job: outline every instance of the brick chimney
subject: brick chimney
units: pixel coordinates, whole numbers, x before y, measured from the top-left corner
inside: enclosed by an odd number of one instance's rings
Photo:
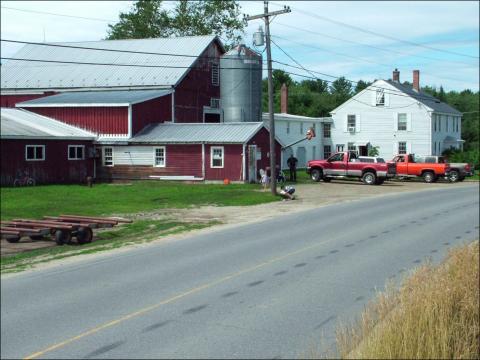
[[[281,113],[288,113],[288,88],[284,82],[281,87],[281,96],[280,101]]]
[[[396,67],[394,71],[393,70],[393,74],[392,78],[393,82],[400,83],[400,81],[399,76],[400,78],[400,73]]]
[[[419,70],[413,70],[413,89],[418,92],[420,91],[419,74],[420,73]]]

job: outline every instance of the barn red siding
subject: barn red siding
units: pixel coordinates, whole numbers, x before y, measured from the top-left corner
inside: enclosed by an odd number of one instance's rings
[[[16,104],[22,102],[31,100],[39,98],[56,94],[55,92],[46,92],[42,94],[20,94],[4,95],[0,95],[0,101],[1,107],[14,108]]]
[[[205,147],[205,164],[206,180],[221,180],[228,179],[232,181],[242,181],[242,158],[243,146],[240,144],[210,145],[206,144]],[[224,168],[211,168],[211,148],[216,146],[224,146]]]
[[[269,131],[264,128],[262,128],[248,143],[247,145],[257,145],[257,148],[261,148],[261,160],[257,160],[257,171],[260,169],[265,169],[270,166],[270,157],[266,154],[270,152],[270,136]],[[276,164],[281,165],[281,145],[276,141]],[[247,165],[247,180],[248,178],[248,167]]]
[[[1,161],[1,175],[0,177],[2,186],[12,186],[18,171],[27,171],[30,177],[34,178],[38,184],[63,183],[84,183],[87,176],[93,176],[93,160],[87,158],[89,150],[93,145],[91,141],[65,140],[10,140],[1,140],[1,148],[2,152]],[[45,161],[25,161],[25,145],[45,145]],[[68,160],[68,145],[85,145],[86,160]]]
[[[160,176],[189,176],[202,177],[202,146],[198,144],[191,145],[166,145],[166,167],[153,167],[153,146],[152,149],[152,166],[142,165],[116,165],[112,167],[107,167],[101,166],[101,160],[97,164],[97,177],[106,180],[115,180],[126,179],[130,180],[137,179],[151,179],[149,175]],[[157,146],[163,146],[161,144]]]
[[[128,107],[81,107],[77,108],[73,107],[37,107],[33,108],[26,108],[27,110],[56,119],[66,123],[95,133],[106,134],[128,134]]]
[[[143,102],[132,106],[132,137],[150,123],[161,123],[172,120],[172,96],[168,95],[162,97]]]
[[[190,122],[203,122],[203,106],[210,106],[210,98],[220,98],[220,86],[213,86],[211,79],[211,63],[214,57],[219,61],[222,51],[217,43],[213,42],[196,61],[194,65],[195,68],[189,71],[185,77],[175,89],[175,122],[181,123]]]

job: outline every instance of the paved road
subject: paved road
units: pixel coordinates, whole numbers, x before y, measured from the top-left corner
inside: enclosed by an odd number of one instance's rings
[[[382,289],[388,278],[398,279],[428,256],[437,261],[443,257],[449,247],[479,238],[479,198],[478,185],[457,184],[450,188],[387,196],[334,205],[281,217],[268,221],[214,232],[177,241],[162,243],[109,256],[19,275],[1,280],[1,357],[80,358],[264,358],[284,357],[291,358],[304,356],[314,349],[318,355],[324,350],[318,344],[332,344],[335,326],[339,320],[347,320],[358,314],[366,302],[374,296],[376,288]]]

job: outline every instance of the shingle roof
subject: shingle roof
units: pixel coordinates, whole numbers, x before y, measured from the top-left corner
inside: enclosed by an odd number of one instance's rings
[[[424,92],[418,92],[414,90],[411,86],[404,85],[394,81],[388,80],[388,83],[404,93],[413,97],[417,100],[422,103],[436,112],[453,114],[462,116],[462,113],[451,106],[447,104]]]
[[[15,54],[13,58],[37,59],[55,61],[116,64],[136,64],[152,66],[173,66],[173,68],[161,67],[134,67],[35,62],[7,60],[1,67],[1,89],[44,89],[67,88],[91,88],[121,86],[150,86],[167,87],[174,86],[183,76],[210,43],[216,39],[221,43],[214,35],[186,37],[97,41],[65,43],[53,43],[59,45],[156,53],[189,55],[193,57],[182,57],[169,55],[141,54],[104,51],[35,45],[26,45]]]
[[[16,107],[34,107],[57,106],[100,106],[104,105],[109,106],[126,106],[142,102],[167,95],[173,92],[170,90],[120,90],[116,91],[95,91],[73,92],[68,92],[40,98],[19,103],[16,104]]]
[[[135,143],[227,143],[238,143],[242,144],[246,142],[260,130],[264,125],[260,122],[245,122],[241,123],[219,123],[211,124],[207,123],[163,124],[155,124],[148,126],[135,136],[128,141]]]
[[[61,122],[47,117],[30,112],[25,110],[8,108],[1,108],[0,115],[0,122],[1,128],[0,137],[3,139],[68,139],[93,140],[96,136],[92,133]]]

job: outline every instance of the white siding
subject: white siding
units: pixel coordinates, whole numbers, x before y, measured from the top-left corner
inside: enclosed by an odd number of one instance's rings
[[[461,117],[459,116],[439,113],[433,113],[432,128],[432,155],[440,155],[444,150],[448,148],[451,144],[445,144],[444,141],[447,136],[449,136],[459,140],[461,139]],[[460,147],[460,143],[456,143],[455,145],[458,149]],[[435,152],[435,142],[437,142],[437,149]],[[436,129],[434,124],[436,120],[437,124]],[[456,125],[458,121],[458,132]],[[448,125],[448,132],[447,129],[447,123]]]
[[[113,151],[114,163],[116,165],[147,165],[154,166],[154,146],[115,146]],[[165,155],[168,156],[168,154]]]

